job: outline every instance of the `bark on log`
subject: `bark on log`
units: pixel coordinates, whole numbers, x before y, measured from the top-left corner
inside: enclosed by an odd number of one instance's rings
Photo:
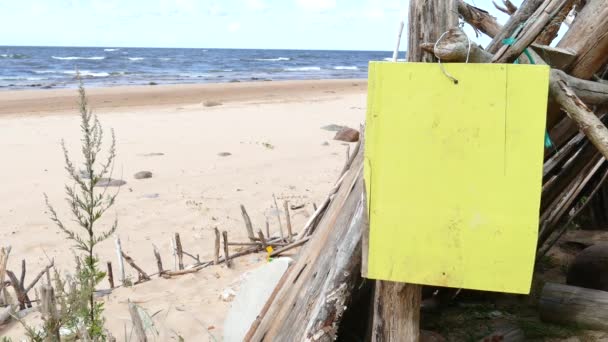
[[[363,154],[361,149],[358,153],[350,170],[343,179],[342,185],[328,207],[315,232],[300,254],[297,261],[290,268],[283,284],[265,306],[267,309],[252,326],[245,341],[331,341],[335,339],[338,326],[344,306],[348,304],[352,290],[360,273],[361,253],[361,230],[364,212],[362,202],[363,187],[362,176]]]
[[[435,62],[436,60],[434,56],[422,50],[420,44],[424,42],[436,42],[442,34],[448,30],[458,26],[458,18],[456,14],[458,9],[456,0],[411,0],[409,10],[409,30],[407,56],[408,61],[413,62]]]
[[[570,28],[566,33],[557,46],[561,48],[571,49],[576,52],[578,57],[573,61],[568,73],[578,78],[589,79],[608,62],[608,25],[608,2],[604,0],[589,0],[577,16]]]
[[[534,13],[530,19],[530,20],[525,23],[522,30],[515,36],[515,42],[511,44],[505,44],[494,54],[493,63],[512,63],[521,55],[524,50],[534,42],[546,26],[561,10],[566,4],[568,0],[546,0]]]
[[[473,6],[467,3],[463,0],[458,0],[457,6],[459,14],[463,17],[465,21],[480,31],[489,36],[492,37],[496,36],[500,31],[502,27],[497,21],[495,17],[491,16],[490,13],[482,9]]]
[[[608,292],[565,285],[552,283],[547,283],[544,287],[539,302],[540,317],[543,321],[561,324],[565,324],[574,325],[583,328],[602,330],[608,330]]]
[[[486,49],[489,53],[496,53],[503,44],[503,40],[510,37],[517,28],[522,24],[526,22],[541,5],[546,0],[525,0],[518,9],[509,19],[502,29],[493,39]]]
[[[581,100],[562,78],[559,73],[552,73],[552,79],[550,86],[551,93],[556,102],[567,112],[568,116],[576,122],[580,131],[584,133],[604,157],[608,159],[608,130],[601,121]]]
[[[537,39],[535,43],[542,45],[550,45],[553,40],[557,37],[559,30],[562,24],[576,3],[580,3],[580,0],[568,0],[564,7],[560,11],[550,22],[547,26],[542,32]]]

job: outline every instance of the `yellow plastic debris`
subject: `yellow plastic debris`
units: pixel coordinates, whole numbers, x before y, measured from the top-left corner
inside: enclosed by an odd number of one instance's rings
[[[542,179],[546,111],[548,92],[549,70],[548,66],[487,64],[444,64],[446,71],[458,80],[457,85],[445,75],[437,64],[371,62],[370,66],[365,148],[365,175],[370,225],[367,278],[421,284],[514,293],[529,293],[536,249]]]

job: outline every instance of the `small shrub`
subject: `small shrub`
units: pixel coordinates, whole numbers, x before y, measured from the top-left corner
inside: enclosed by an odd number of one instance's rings
[[[107,187],[95,188],[103,178],[111,178],[116,152],[115,147],[116,143],[113,130],[111,136],[111,143],[105,159],[100,161],[103,137],[103,129],[96,115],[89,108],[85,90],[81,81],[78,89],[79,97],[80,126],[82,133],[82,143],[81,150],[84,161],[78,170],[70,157],[64,141],[61,142],[65,163],[65,168],[74,186],[65,185],[66,199],[78,230],[67,227],[59,217],[45,194],[45,198],[51,219],[81,253],[77,258],[77,267],[75,278],[70,281],[70,290],[65,290],[65,284],[56,279],[57,292],[66,296],[66,301],[59,303],[61,320],[53,326],[65,326],[77,332],[84,326],[89,338],[94,341],[105,340],[103,312],[103,303],[95,300],[94,296],[95,288],[106,275],[99,269],[99,262],[95,254],[96,245],[111,236],[117,230],[117,219],[107,230],[101,231],[97,222],[114,204],[118,193],[106,194]]]

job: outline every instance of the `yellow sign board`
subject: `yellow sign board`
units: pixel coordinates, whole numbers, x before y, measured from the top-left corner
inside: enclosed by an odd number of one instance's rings
[[[368,101],[365,148],[365,176],[370,223],[367,278],[421,284],[514,293],[529,293],[536,250],[542,177],[546,111],[548,92],[549,70],[547,66],[490,64],[444,64],[445,71],[458,80],[457,84],[445,75],[438,64],[371,62],[369,70]]]

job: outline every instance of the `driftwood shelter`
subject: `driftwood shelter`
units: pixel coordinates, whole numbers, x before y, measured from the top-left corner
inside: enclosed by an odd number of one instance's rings
[[[538,231],[537,262],[551,250],[574,222],[584,221],[587,226],[597,228],[608,224],[608,188],[604,184],[608,176],[608,130],[605,125],[608,110],[608,0],[524,0],[518,8],[507,0],[496,6],[511,16],[503,27],[486,11],[461,0],[410,0],[407,49],[407,61],[434,63],[440,58],[442,62],[497,63],[526,63],[545,64],[551,67],[547,121],[547,131],[550,142],[545,149],[540,217]],[[241,207],[249,242],[229,242],[227,233],[215,230],[215,258],[207,262],[183,250],[179,234],[173,238],[174,270],[163,263],[156,246],[154,250],[158,272],[149,274],[121,249],[120,240],[116,238],[120,286],[125,285],[124,260],[139,273],[138,283],[148,281],[153,277],[176,277],[222,263],[229,267],[231,259],[268,250],[270,257],[291,253],[295,260],[284,274],[260,313],[247,332],[245,341],[332,341],[336,340],[407,341],[423,340],[420,328],[421,302],[431,292],[450,300],[459,294],[459,289],[424,288],[419,285],[366,280],[361,275],[365,274],[368,230],[366,195],[363,176],[365,130],[362,126],[359,142],[348,158],[336,184],[302,229],[292,231],[288,205],[284,203],[286,218],[285,232],[280,225],[280,236],[270,236],[267,222],[266,233],[254,228],[245,207]],[[592,329],[608,330],[608,289],[592,289],[569,285],[548,283],[542,289],[538,303],[539,316],[545,321],[576,325]],[[54,267],[53,261],[29,283],[25,283],[25,261],[19,278],[6,269],[10,248],[1,248],[0,253],[0,296],[0,324],[11,319],[17,307],[24,313],[33,303],[40,302],[45,314],[52,316],[55,306],[52,288],[42,288],[43,298],[31,300],[34,287],[41,278],[50,284],[49,269]],[[479,33],[493,38],[487,47],[475,46],[460,28],[461,21],[470,25]],[[521,341],[525,338],[518,329],[510,329],[491,335],[486,341]],[[147,340],[137,308],[129,305],[139,342]],[[9,285],[15,293],[18,305],[10,305],[5,297]],[[115,288],[111,263],[107,262],[110,289]],[[569,28],[555,45],[558,30],[565,23]],[[184,264],[184,256],[196,262],[188,266]],[[230,246],[244,247],[238,252],[230,252]],[[281,212],[275,199],[277,216]]]
[[[608,65],[608,2],[601,0],[525,0],[518,8],[507,0],[496,6],[511,16],[503,27],[487,11],[473,6],[462,0],[410,0],[407,51],[407,60],[411,62],[463,62],[469,57],[468,63],[512,63],[517,59],[522,63],[548,64],[551,68],[547,122],[548,142],[545,153],[537,260],[546,255],[573,222],[582,216],[592,217],[592,224],[599,226],[607,222],[604,180],[608,177],[608,131],[604,123],[606,101],[608,97],[608,82],[604,81]],[[362,287],[361,269],[365,267],[366,237],[366,197],[362,175],[363,149],[361,144],[353,153],[345,172],[337,183],[337,189],[320,208],[307,245],[302,249],[249,331],[246,341],[319,341],[348,340],[348,333],[340,328],[343,318],[356,311],[366,338],[375,341],[420,341],[419,324],[422,286],[376,281],[373,285],[373,299],[361,305]],[[547,320],[584,325],[584,317],[605,317],[606,312],[600,313],[588,306],[604,302],[606,293],[548,284],[541,299],[542,317]],[[459,19],[472,26],[476,31],[494,39],[486,48],[473,44],[459,26]],[[564,21],[570,27],[555,47],[550,46]],[[521,334],[508,332],[500,336],[499,340],[509,337],[521,338]],[[588,319],[591,328],[603,327],[596,319]]]

